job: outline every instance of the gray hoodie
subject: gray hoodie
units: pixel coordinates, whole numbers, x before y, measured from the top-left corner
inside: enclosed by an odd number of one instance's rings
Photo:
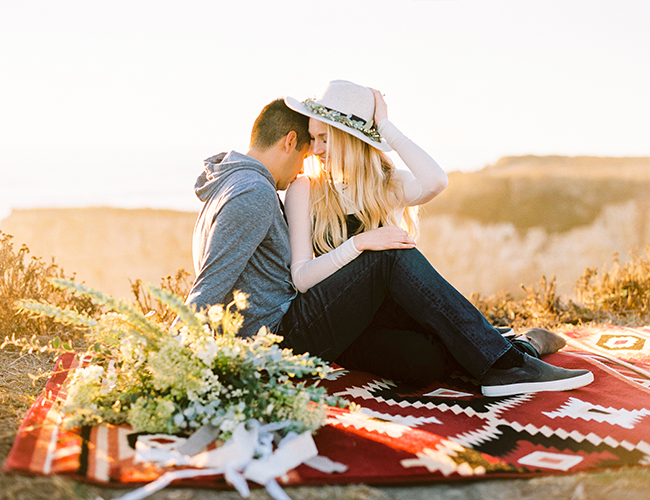
[[[244,323],[238,334],[245,337],[253,335],[265,324],[274,332],[297,293],[291,281],[289,234],[272,175],[263,164],[251,157],[232,151],[211,157],[204,162],[205,169],[195,182],[195,193],[204,204],[195,225],[193,239],[193,254],[196,277],[186,302],[200,309],[216,304],[228,304],[237,290],[249,294],[249,307],[243,311]]]

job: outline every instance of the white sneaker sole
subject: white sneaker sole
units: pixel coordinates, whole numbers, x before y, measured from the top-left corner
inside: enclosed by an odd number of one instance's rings
[[[482,394],[487,397],[498,397],[546,391],[565,391],[575,389],[590,384],[594,379],[593,373],[589,372],[578,376],[565,379],[555,380],[543,382],[533,382],[503,385],[485,386],[481,387]]]

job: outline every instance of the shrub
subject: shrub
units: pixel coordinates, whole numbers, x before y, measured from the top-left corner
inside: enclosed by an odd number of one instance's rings
[[[73,295],[70,291],[58,289],[51,284],[50,278],[66,278],[64,270],[53,261],[47,264],[43,259],[29,255],[30,251],[25,244],[15,252],[12,236],[0,231],[0,335],[4,336],[23,338],[46,335],[75,336],[77,332],[73,329],[65,329],[48,319],[36,319],[21,313],[16,306],[16,301],[28,299],[48,302],[58,306],[65,306],[77,312],[92,316],[97,315],[100,311],[88,298]]]
[[[470,299],[488,320],[495,326],[509,326],[514,328],[533,327],[552,328],[560,324],[575,324],[590,321],[593,315],[588,309],[579,305],[568,299],[559,296],[556,291],[555,276],[550,281],[544,275],[536,286],[529,287],[521,286],[526,293],[524,299],[514,300],[510,294],[504,293],[485,298],[477,294],[470,295]]]
[[[470,299],[494,326],[509,326],[514,328],[531,327],[543,327],[550,328],[566,324],[574,324],[594,322],[599,323],[645,325],[650,319],[650,245],[644,257],[633,253],[629,263],[622,266],[616,254],[611,269],[603,269],[600,273],[594,268],[587,268],[576,284],[575,289],[578,302],[556,295],[555,278],[550,281],[543,277],[539,284],[531,288],[522,287],[527,294],[522,300],[514,300],[510,294],[499,294],[485,299],[478,294],[471,295]]]
[[[647,246],[645,257],[637,255],[634,251],[631,255],[631,261],[624,265],[621,265],[617,254],[614,255],[612,269],[603,269],[600,276],[596,268],[588,268],[579,280],[576,286],[576,294],[579,300],[600,319],[616,316],[630,320],[636,318],[641,319],[650,317],[650,246]]]

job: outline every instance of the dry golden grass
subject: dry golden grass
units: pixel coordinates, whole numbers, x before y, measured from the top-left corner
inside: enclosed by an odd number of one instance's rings
[[[545,327],[560,331],[591,325],[608,324],[643,326],[650,323],[650,247],[644,256],[635,256],[630,263],[622,266],[615,261],[610,270],[587,269],[576,285],[576,292],[581,304],[557,296],[554,279],[543,278],[537,285],[524,288],[525,297],[516,301],[508,293],[486,298],[474,294],[471,299],[493,324],[515,327]],[[628,498],[627,493],[633,493],[635,498],[650,498],[650,494],[645,487],[650,479],[647,469],[613,471],[591,475],[583,474],[558,479],[497,481],[454,487],[439,483],[427,486],[390,488],[373,488],[357,485],[291,489],[290,494],[296,500],[331,498],[347,499],[426,498],[442,498],[449,494],[456,498],[486,498],[510,491],[508,498],[519,498],[525,493],[527,498],[587,498],[584,492],[594,492],[589,498]],[[24,338],[35,336],[42,341],[64,335],[77,342],[82,342],[77,332],[64,332],[52,324],[24,317],[12,306],[15,300],[29,298],[44,299],[96,314],[100,312],[72,296],[62,294],[48,285],[46,278],[65,274],[56,264],[29,257],[29,251],[25,246],[14,252],[10,236],[0,232],[0,276],[3,280],[0,290],[0,328]],[[42,389],[44,379],[33,382],[28,375],[52,370],[52,357],[23,353],[13,346],[6,346],[0,353],[0,462],[4,462],[10,450],[21,420]],[[38,500],[111,498],[120,496],[123,491],[89,485],[59,477],[32,477],[0,474],[0,500]],[[152,499],[236,499],[238,495],[231,491],[168,489],[154,495]],[[171,321],[171,314],[145,292],[140,279],[132,283],[135,303],[145,312],[154,310],[163,321]],[[161,285],[182,296],[188,292],[189,274],[180,269],[176,274],[162,279]],[[254,490],[250,498],[271,498],[262,490]],[[537,485],[538,491],[528,495],[532,485]]]
[[[175,317],[175,313],[167,306],[154,298],[147,290],[144,283],[140,279],[136,279],[131,285],[134,301],[143,314],[154,312],[157,318],[160,323],[170,325]],[[161,279],[160,287],[171,291],[181,297],[187,297],[192,284],[191,274],[183,269],[179,269],[172,277],[171,275]]]
[[[600,313],[635,321],[637,316],[647,316],[650,305],[650,246],[647,246],[645,257],[633,253],[631,262],[621,266],[617,256],[614,257],[614,262],[611,269],[602,271],[600,277],[596,268],[587,269],[579,281],[576,287],[577,296],[586,307]]]
[[[604,269],[600,272],[594,268],[588,268],[576,283],[575,290],[579,303],[556,294],[555,280],[543,277],[536,286],[522,288],[526,294],[522,299],[513,299],[509,293],[484,298],[477,294],[471,295],[470,299],[479,310],[496,326],[510,326],[516,329],[526,327],[538,327],[563,330],[570,326],[591,324],[644,325],[650,323],[650,245],[644,257],[634,253],[631,262],[621,266],[616,255],[610,269]]]
[[[58,289],[47,280],[55,277],[66,278],[64,271],[53,261],[49,263],[38,257],[29,255],[29,250],[24,244],[16,252],[13,245],[13,237],[0,231],[0,301],[0,331],[7,336],[14,335],[25,338],[33,335],[40,336],[50,336],[56,332],[57,335],[74,336],[76,332],[61,328],[58,324],[50,320],[35,320],[24,314],[20,314],[18,309],[14,307],[15,301],[25,299],[44,300],[56,305],[64,305],[76,311],[92,315],[97,313],[96,307],[87,297],[78,297],[69,292]],[[75,279],[72,274],[68,279]]]

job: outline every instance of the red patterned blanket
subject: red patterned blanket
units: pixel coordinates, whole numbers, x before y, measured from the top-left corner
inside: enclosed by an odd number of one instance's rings
[[[646,466],[650,464],[650,327],[640,328],[606,327],[565,333],[569,345],[564,350],[544,358],[550,363],[569,368],[588,368],[594,373],[595,381],[587,387],[562,393],[542,393],[496,398],[482,397],[476,381],[458,374],[445,384],[436,384],[417,390],[362,372],[339,370],[322,382],[330,393],[344,396],[362,406],[360,413],[331,408],[328,423],[314,438],[320,455],[346,466],[345,472],[325,473],[303,464],[278,480],[285,485],[352,483],[409,483],[468,478],[523,476],[591,471],[624,466]],[[60,372],[53,376],[25,418],[4,467],[5,472],[41,474],[66,474],[82,480],[110,485],[136,484],[153,480],[165,472],[156,466],[134,462],[134,444],[138,434],[128,427],[101,426],[70,432],[60,427],[59,417],[53,407],[54,400],[65,398],[65,378],[75,362],[69,355],[60,360]],[[220,477],[203,477],[177,483],[205,487],[224,487],[226,482]],[[159,443],[167,438],[153,436]]]

